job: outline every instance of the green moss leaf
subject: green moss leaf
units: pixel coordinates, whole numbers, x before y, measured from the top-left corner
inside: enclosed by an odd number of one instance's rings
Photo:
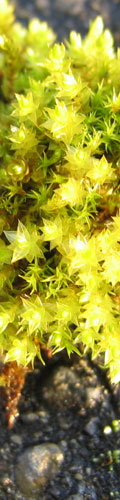
[[[100,354],[104,357],[104,366],[108,369],[112,382],[117,383],[120,379],[120,212],[120,194],[119,187],[120,165],[120,49],[115,50],[112,35],[108,29],[104,29],[103,20],[99,15],[90,26],[89,32],[84,38],[78,33],[71,31],[69,41],[60,44],[55,42],[56,36],[46,23],[32,18],[26,28],[14,21],[13,6],[6,0],[0,1],[0,76],[1,80],[0,109],[1,122],[0,137],[0,319],[0,350],[5,362],[17,362],[24,365],[34,363],[35,355],[43,362],[40,348],[42,344],[54,354],[66,348],[69,357],[73,351],[80,355],[79,344],[83,346],[83,354],[90,350],[93,359]]]

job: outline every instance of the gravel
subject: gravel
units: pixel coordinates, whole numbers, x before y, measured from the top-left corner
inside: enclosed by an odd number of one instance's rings
[[[48,360],[46,368],[42,368],[37,360],[34,372],[27,375],[19,406],[19,415],[12,429],[8,430],[6,424],[4,411],[1,407],[0,434],[0,500],[24,500],[31,498],[35,500],[77,500],[108,500],[115,499],[120,500],[119,452],[117,460],[113,451],[120,450],[120,437],[119,424],[117,432],[113,430],[112,420],[120,420],[120,414],[116,402],[119,396],[114,395],[114,389],[110,387],[107,379],[96,365],[91,363],[89,358],[79,360],[77,356],[73,356],[70,361],[63,356],[58,360],[54,357],[54,363]],[[108,426],[112,429],[108,434],[103,431]],[[88,396],[88,387],[90,387],[90,400]],[[100,389],[94,393],[95,388]],[[65,398],[65,405],[62,392]]]

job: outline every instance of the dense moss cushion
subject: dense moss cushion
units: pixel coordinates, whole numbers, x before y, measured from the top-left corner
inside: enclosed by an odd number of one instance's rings
[[[55,43],[55,35],[46,23],[35,19],[31,20],[27,29],[14,21],[13,7],[5,0],[0,3],[0,235],[0,349],[4,361],[15,361],[26,366],[30,361],[33,365],[36,354],[41,359],[41,346],[52,350],[53,354],[66,348],[69,356],[74,351],[81,354],[91,349],[92,358],[104,352],[105,366],[109,368],[111,380],[117,383],[120,379],[120,220],[119,207],[120,203],[119,186],[120,164],[120,51],[114,51],[112,34],[105,30],[100,16],[91,25],[88,35],[83,40],[77,32],[71,32],[69,40],[64,44]]]

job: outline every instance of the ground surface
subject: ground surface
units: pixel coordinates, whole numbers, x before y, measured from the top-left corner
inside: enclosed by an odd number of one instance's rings
[[[57,33],[59,40],[63,40],[64,37],[68,37],[70,30],[76,30],[84,35],[88,30],[90,21],[94,19],[98,15],[102,15],[105,23],[106,27],[110,28],[114,34],[117,45],[120,43],[120,0],[13,0],[16,5],[16,11],[18,16],[22,21],[27,22],[30,17],[37,16],[42,20],[47,20],[49,24],[54,30]]]
[[[35,500],[109,500],[113,499],[120,500],[120,392],[118,388],[111,387],[107,379],[97,365],[92,365],[90,360],[79,361],[77,357],[68,362],[66,356],[47,363],[47,368],[41,368],[38,363],[33,374],[28,374],[19,406],[19,416],[11,431],[7,429],[4,410],[0,407],[0,500],[24,500],[29,495],[28,480],[31,485],[31,497]],[[103,16],[106,26],[111,28],[118,46],[120,42],[119,28],[120,22],[120,0],[28,0],[16,0],[16,11],[18,19],[27,23],[28,18],[35,16],[48,21],[58,35],[58,40],[68,37],[70,29],[75,29],[84,35],[88,31],[89,21],[99,14]],[[32,460],[28,467],[27,459],[24,455],[24,451],[35,450],[34,446],[46,443],[46,450],[49,443],[56,444],[63,455],[63,461],[54,474],[48,473],[44,489],[33,494],[32,489],[31,475],[34,474]],[[20,476],[18,464],[21,459],[23,476]],[[118,424],[112,424],[115,420]],[[107,434],[106,426],[109,426]],[[26,489],[26,495],[22,492]]]
[[[47,368],[40,368],[38,363],[33,374],[28,374],[19,406],[19,416],[12,430],[7,430],[4,413],[1,409],[0,434],[0,500],[24,500],[29,497],[35,500],[120,500],[120,393],[111,388],[106,378],[98,367],[91,364],[90,360],[79,360],[75,357],[69,363],[66,356],[49,362]],[[46,476],[44,489],[36,491],[33,487],[33,480],[36,475],[35,468],[37,468],[36,461],[36,445],[46,445],[46,454],[49,443],[55,444],[63,455],[62,465],[51,476],[51,467]],[[115,429],[114,421],[119,423],[119,430]],[[35,469],[33,463],[32,452],[34,456]],[[30,462],[28,465],[29,453],[30,451]],[[45,472],[43,463],[43,477]],[[19,460],[21,465],[19,470]]]

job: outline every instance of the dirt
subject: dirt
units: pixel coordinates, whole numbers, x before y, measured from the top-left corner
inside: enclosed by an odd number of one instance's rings
[[[32,454],[38,445],[46,445],[46,454],[49,443],[56,445],[64,455],[64,459],[62,465],[54,477],[43,478],[44,486],[41,494],[41,490],[34,495],[34,500],[101,500],[120,499],[120,393],[119,386],[115,389],[110,384],[106,373],[100,369],[97,362],[93,364],[89,357],[85,359],[79,359],[74,355],[70,362],[65,354],[60,357],[56,357],[47,363],[45,368],[37,361],[34,372],[27,374],[26,381],[19,404],[19,415],[16,419],[12,429],[8,429],[4,411],[1,405],[0,413],[1,417],[0,422],[0,500],[24,500],[29,497],[30,488],[27,477],[29,473],[29,483],[34,485],[34,470],[31,457],[28,468],[27,456],[30,457],[29,446]],[[26,457],[23,462],[24,489],[21,483],[22,469],[20,471],[20,481],[16,482],[18,462],[22,463],[22,457]]]
[[[119,28],[120,24],[120,0],[15,0],[16,10],[17,16],[22,22],[27,23],[31,17],[38,17],[42,20],[46,20],[49,24],[54,30],[57,34],[59,40],[63,40],[64,38],[68,38],[70,30],[75,30],[79,32],[84,36],[87,32],[89,27],[90,22],[98,15],[102,15],[106,27],[112,30],[113,35],[114,34],[116,45],[119,45],[120,41],[120,32]]]

